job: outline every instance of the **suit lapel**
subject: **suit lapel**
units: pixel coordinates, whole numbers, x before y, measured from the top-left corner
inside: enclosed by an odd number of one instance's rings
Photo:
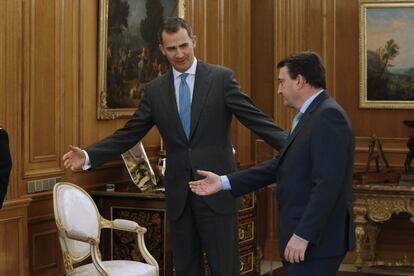
[[[288,150],[288,149],[300,131],[305,127],[306,127],[307,121],[311,118],[312,114],[319,106],[322,102],[329,98],[329,97],[325,90],[322,93],[316,97],[310,105],[305,112],[303,116],[296,126],[293,131],[289,136],[286,142],[286,144],[282,151],[280,155],[279,160],[281,160]],[[280,162],[277,163],[280,164]]]
[[[202,110],[205,104],[204,104],[207,98],[209,91],[209,81],[211,77],[211,73],[207,66],[202,62],[198,60],[197,65],[194,87],[191,110],[191,113],[190,140],[197,126],[200,116]]]

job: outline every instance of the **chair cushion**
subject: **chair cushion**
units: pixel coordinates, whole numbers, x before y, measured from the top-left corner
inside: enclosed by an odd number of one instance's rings
[[[104,261],[103,264],[109,272],[111,276],[156,276],[156,270],[155,266],[144,263],[133,261],[128,261],[118,260],[116,261]],[[73,271],[73,275],[80,276],[100,276],[100,275],[92,263],[78,267]]]
[[[92,199],[82,190],[70,185],[60,185],[58,191],[56,200],[58,216],[64,228],[68,231],[74,229],[87,235],[98,239],[100,234],[99,215],[98,211]],[[90,244],[69,239],[66,239],[67,248],[73,258],[80,259],[90,254]]]

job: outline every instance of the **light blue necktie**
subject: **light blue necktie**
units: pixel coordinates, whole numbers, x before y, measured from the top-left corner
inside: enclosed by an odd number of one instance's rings
[[[182,125],[187,138],[189,138],[190,131],[191,115],[191,103],[190,90],[186,80],[188,73],[184,73],[180,75],[181,79],[181,81],[179,87],[179,112],[181,120]]]
[[[298,112],[294,117],[292,121],[291,132],[292,133],[295,127],[296,127],[303,115],[303,113],[302,112]]]

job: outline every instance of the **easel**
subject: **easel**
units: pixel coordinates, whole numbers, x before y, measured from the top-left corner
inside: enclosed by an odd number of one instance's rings
[[[370,170],[371,161],[375,159],[375,172],[389,172],[390,168],[389,169],[389,164],[385,156],[383,151],[381,142],[378,137],[375,133],[372,137],[370,142],[368,146],[369,148],[369,154],[368,159],[365,170],[365,173],[368,173]],[[381,168],[380,166],[380,160],[382,164]]]
[[[398,183],[400,177],[400,173],[392,172],[388,162],[383,151],[381,142],[377,135],[374,134],[371,139],[370,143],[368,144],[369,150],[368,158],[364,173],[356,174],[356,178],[360,180],[362,184],[375,183]],[[373,159],[375,162],[375,170],[373,171],[370,170],[370,166]]]

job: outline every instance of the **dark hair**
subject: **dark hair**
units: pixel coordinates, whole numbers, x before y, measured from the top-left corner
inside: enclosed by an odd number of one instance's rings
[[[166,33],[174,33],[178,32],[180,28],[182,28],[186,30],[189,37],[192,38],[192,29],[190,25],[183,19],[179,17],[168,17],[166,18],[165,18],[162,26],[158,33],[158,39],[160,44],[162,44],[163,43],[162,38],[162,34],[165,30]]]
[[[299,74],[303,76],[306,81],[314,88],[321,88],[326,89],[325,69],[320,57],[317,53],[306,51],[293,54],[282,60],[276,65],[278,69],[285,66],[287,67],[289,75],[291,79],[295,79]]]

